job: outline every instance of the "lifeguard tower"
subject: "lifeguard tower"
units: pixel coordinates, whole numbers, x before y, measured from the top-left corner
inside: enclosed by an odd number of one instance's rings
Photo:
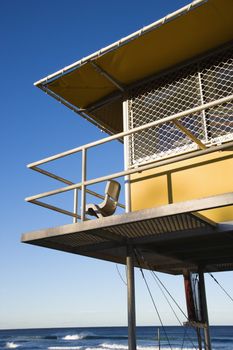
[[[204,272],[227,271],[233,270],[233,105],[233,0],[198,0],[183,8],[99,51],[35,83],[35,85],[86,119],[107,132],[110,136],[41,160],[28,165],[29,168],[64,183],[60,188],[29,197],[27,201],[64,214],[73,218],[73,223],[28,233],[22,235],[22,242],[119,263],[127,264],[128,296],[129,349],[134,350],[136,346],[135,330],[134,279],[134,266],[177,275],[184,275],[189,322],[200,331],[203,327],[205,336],[204,349],[211,349],[204,281]],[[96,178],[87,178],[86,161],[89,149],[118,139],[123,144],[124,162],[119,172]],[[91,185],[124,178],[125,204],[119,204],[116,199],[114,203],[124,209],[125,213],[93,218],[88,215],[86,204],[86,194],[93,195],[93,203],[104,200],[104,194],[93,191]],[[81,181],[76,183],[43,169],[42,165],[79,152],[82,154]],[[74,212],[43,202],[42,198],[56,195],[68,191],[74,192]],[[192,273],[197,274],[199,283],[198,295],[200,311],[196,309],[193,300]],[[77,204],[78,193],[81,193],[81,203]],[[136,260],[134,251],[138,251]],[[203,348],[199,341],[199,349]]]

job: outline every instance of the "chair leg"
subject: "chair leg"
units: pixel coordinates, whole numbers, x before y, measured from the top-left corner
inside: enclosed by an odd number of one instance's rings
[[[93,205],[95,206],[95,214],[97,218],[103,218],[103,216],[101,212],[100,211],[99,207],[97,205]]]
[[[89,215],[94,216],[98,218],[102,218],[103,216],[100,211],[99,207],[96,205],[92,204],[91,207],[89,207],[87,212]]]

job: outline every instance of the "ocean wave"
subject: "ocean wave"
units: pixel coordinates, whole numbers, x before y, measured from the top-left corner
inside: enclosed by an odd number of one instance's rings
[[[61,339],[64,340],[78,340],[83,339],[86,337],[78,334],[73,334],[75,335],[67,335]]]
[[[128,350],[128,346],[127,345],[119,344],[115,344],[109,343],[111,344],[106,343],[102,343],[99,348],[93,349],[96,350],[106,349],[113,350]],[[137,349],[140,350],[157,350],[160,348],[157,346],[137,346]],[[184,350],[196,350],[196,348],[181,348]],[[171,348],[169,347],[161,347],[162,350],[170,350]],[[180,347],[173,347],[172,346],[172,350],[180,350]],[[88,348],[85,350],[93,350],[92,348]]]
[[[98,347],[91,347],[71,346],[56,346],[48,347],[48,350],[79,350],[82,348],[86,350],[104,350],[102,349],[108,350],[106,349],[113,350],[127,350],[128,348],[128,346],[119,344],[109,344],[105,343],[103,344],[102,344]],[[159,347],[157,346],[144,346],[146,347],[141,346],[137,346],[137,349],[142,350],[159,350]],[[184,348],[181,350],[196,350],[196,348]],[[169,347],[163,347],[160,349],[165,350],[171,350],[171,348]],[[180,347],[172,347],[172,350],[180,350]]]
[[[67,335],[62,338],[62,340],[76,340],[89,339],[96,338],[96,337],[93,333],[89,333],[83,332],[82,333],[76,334]]]
[[[18,343],[19,342],[25,342],[32,341],[37,340],[35,341],[42,340],[57,340],[58,338],[58,336],[56,335],[36,335],[38,336],[34,335],[25,335],[23,336],[17,336],[16,338]]]
[[[225,343],[229,342],[231,343],[233,339],[233,337],[212,337],[212,339],[211,337],[212,341],[218,342],[222,342]]]
[[[89,336],[84,339],[88,339],[86,340],[90,339],[99,340],[103,339],[101,340],[105,339],[108,340],[106,339],[110,340],[108,339],[115,340],[127,340],[128,338],[128,336],[103,336],[99,335],[101,336]]]
[[[78,350],[82,348],[79,346],[52,346],[47,348],[50,350]]]
[[[13,342],[7,342],[5,346],[5,348],[12,349],[19,348],[17,347],[21,346]]]
[[[114,344],[104,343],[99,346],[105,349],[120,349],[127,350],[128,348],[128,346],[127,345],[119,344]]]
[[[66,340],[70,341],[77,340],[84,340],[82,339],[89,340],[100,340],[102,339],[127,340],[128,337],[126,336],[117,336],[112,335],[112,336],[97,335],[92,333],[88,333],[82,332],[83,333],[74,334],[70,334],[63,337],[62,336],[62,340]]]
[[[103,348],[99,347],[86,347],[85,350],[103,350]]]
[[[47,336],[41,337],[42,339],[49,340],[55,340],[59,338],[55,335],[49,335]]]

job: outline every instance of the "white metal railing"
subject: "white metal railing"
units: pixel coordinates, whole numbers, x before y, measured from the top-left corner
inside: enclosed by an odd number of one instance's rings
[[[177,122],[177,120],[188,115],[205,110],[212,107],[226,103],[233,100],[233,94],[226,97],[199,106],[146,124],[105,138],[55,155],[30,164],[27,167],[66,184],[67,186],[28,197],[24,200],[38,205],[64,214],[73,217],[75,223],[79,218],[83,222],[86,218],[85,212],[86,202],[86,195],[87,193],[102,199],[105,197],[87,188],[88,186],[103,182],[111,179],[123,177],[150,169],[156,168],[160,166],[191,158],[221,150],[229,148],[233,146],[233,142],[229,142],[219,145],[212,145],[209,147],[199,147],[201,146],[198,141],[190,135],[186,135],[191,138],[193,142],[196,142],[200,149],[189,153],[147,164],[135,168],[131,168],[104,176],[88,180],[86,178],[87,168],[87,151],[91,148],[110,142],[117,139],[122,139],[126,140],[128,136],[157,125],[173,121]],[[82,157],[82,167],[81,172],[82,176],[80,183],[74,183],[53,173],[46,171],[38,166],[67,156],[81,151]],[[39,201],[42,198],[66,192],[69,191],[74,191],[74,210],[73,212]],[[81,190],[81,214],[79,215],[77,211],[78,206],[77,201],[78,190]],[[119,207],[124,208],[126,207],[122,204],[118,204]],[[182,132],[186,133],[185,128]]]

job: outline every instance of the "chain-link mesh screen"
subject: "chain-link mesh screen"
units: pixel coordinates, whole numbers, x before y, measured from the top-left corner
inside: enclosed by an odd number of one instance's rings
[[[135,88],[131,91],[131,97],[129,101],[129,128],[131,129],[175,114],[227,96],[233,94],[233,67],[232,48],[228,48],[221,52],[208,57],[200,61],[163,76],[150,81],[142,86]],[[200,148],[184,131],[181,131],[177,125],[170,121],[139,132],[130,136],[129,149],[130,165],[139,164],[191,151]],[[217,143],[225,142],[233,139],[233,116],[232,101],[198,113],[186,116],[179,119],[179,123],[195,136],[198,139],[207,146]]]

